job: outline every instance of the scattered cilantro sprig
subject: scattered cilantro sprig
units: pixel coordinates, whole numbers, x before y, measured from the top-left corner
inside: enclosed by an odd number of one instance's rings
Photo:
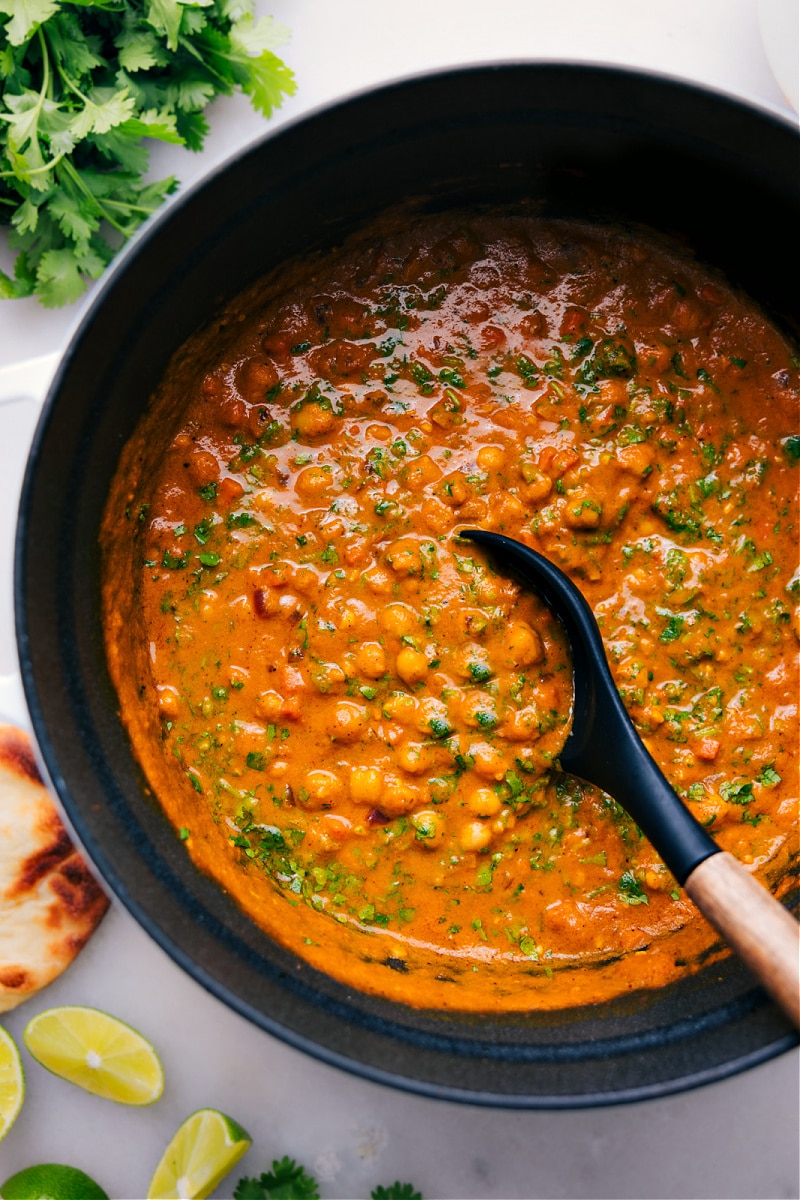
[[[304,1168],[285,1155],[281,1160],[273,1161],[271,1171],[262,1173],[258,1179],[247,1177],[240,1179],[234,1192],[234,1200],[319,1200],[319,1193],[317,1181],[305,1172]]]
[[[371,1200],[422,1200],[421,1193],[416,1190],[411,1183],[404,1183],[396,1182],[388,1187],[378,1186],[371,1193]]]
[[[178,185],[174,177],[146,183],[149,138],[200,150],[209,127],[203,110],[218,94],[246,93],[257,110],[268,117],[295,88],[293,74],[273,51],[287,39],[287,31],[270,17],[254,20],[252,0],[0,0],[0,224],[9,225],[9,245],[16,254],[13,278],[0,270],[0,298],[14,298],[37,294],[43,304],[53,307],[76,300],[89,280],[98,278],[119,247]]]
[[[271,1170],[263,1173],[257,1178],[247,1177],[240,1179],[234,1192],[234,1200],[320,1200],[318,1182],[292,1159],[285,1156],[280,1160],[273,1161]],[[388,1187],[379,1185],[371,1193],[371,1200],[422,1200],[421,1194],[409,1183],[396,1182]]]

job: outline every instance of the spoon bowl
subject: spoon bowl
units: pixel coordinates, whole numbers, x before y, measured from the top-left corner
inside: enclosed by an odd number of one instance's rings
[[[586,599],[568,576],[546,558],[521,542],[487,530],[461,530],[459,536],[483,548],[503,573],[510,574],[537,593],[563,624],[573,657],[574,691],[572,725],[558,759],[561,769],[603,789],[626,809],[700,910],[752,970],[796,1025],[800,1026],[800,925],[732,856],[722,851],[677,795],[645,747],[620,698],[609,667],[597,621]]]

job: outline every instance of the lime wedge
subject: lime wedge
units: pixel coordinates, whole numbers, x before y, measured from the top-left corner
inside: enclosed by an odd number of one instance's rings
[[[231,1118],[214,1109],[201,1109],[190,1115],[179,1128],[168,1145],[155,1171],[148,1190],[147,1200],[201,1200],[210,1194],[253,1144],[250,1136]]]
[[[96,1095],[124,1104],[147,1105],[156,1101],[162,1093],[164,1084],[162,1067],[154,1048],[141,1034],[116,1018],[96,1009],[77,1006],[65,1006],[44,1011],[30,1020],[23,1033],[24,1042],[33,1057],[48,1070]]]
[[[109,1200],[107,1193],[80,1169],[58,1164],[42,1164],[27,1168],[10,1177],[0,1188],[0,1197],[4,1200]]]
[[[13,1124],[21,1108],[25,1091],[23,1070],[19,1052],[15,1043],[6,1030],[0,1027],[0,1142]]]

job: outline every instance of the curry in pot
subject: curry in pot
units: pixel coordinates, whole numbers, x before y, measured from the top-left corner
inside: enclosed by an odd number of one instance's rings
[[[495,214],[456,214],[383,225],[324,257],[285,268],[252,290],[178,354],[121,461],[103,521],[105,638],[124,722],[153,789],[193,859],[271,936],[346,984],[418,1006],[493,1011],[564,1007],[663,984],[702,961],[717,941],[635,825],[611,797],[558,771],[558,753],[570,729],[571,672],[564,632],[538,600],[498,574],[458,528],[481,525],[529,543],[570,573],[593,605],[622,698],[661,769],[716,840],[782,895],[797,857],[798,358],[786,339],[749,300],[683,252],[645,231]]]

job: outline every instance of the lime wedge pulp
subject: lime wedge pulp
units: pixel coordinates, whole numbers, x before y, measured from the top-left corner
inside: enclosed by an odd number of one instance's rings
[[[0,1027],[0,1142],[13,1124],[21,1108],[25,1092],[24,1074],[20,1057],[16,1044],[6,1030]]]
[[[6,1180],[0,1187],[0,1199],[5,1200],[109,1200],[107,1193],[82,1171],[74,1167],[58,1164],[41,1164],[24,1169]]]
[[[210,1194],[247,1151],[252,1143],[251,1138],[235,1121],[214,1109],[201,1109],[190,1115],[181,1125],[167,1147],[154,1173],[148,1192],[148,1200],[201,1200]]]
[[[163,1091],[164,1079],[161,1064],[154,1048],[141,1034],[118,1019],[91,1007],[65,1006],[47,1010],[32,1018],[23,1032],[24,1042],[32,1056],[48,1070],[96,1095],[124,1104],[147,1105],[156,1101]]]

